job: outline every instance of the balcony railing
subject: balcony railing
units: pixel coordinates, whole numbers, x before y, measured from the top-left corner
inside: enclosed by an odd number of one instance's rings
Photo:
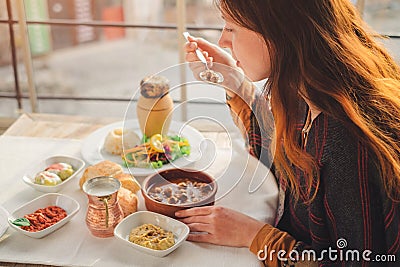
[[[114,101],[118,102],[125,101],[131,101],[131,98],[118,97],[114,98],[107,97],[67,96],[56,96],[36,95],[36,92],[33,79],[29,79],[29,75],[32,71],[32,58],[29,49],[29,44],[25,41],[24,48],[24,61],[29,83],[29,94],[22,93],[19,82],[18,69],[18,58],[16,46],[16,38],[14,30],[14,25],[19,24],[24,33],[27,41],[26,25],[72,26],[73,27],[86,26],[98,28],[112,27],[117,28],[143,29],[158,30],[177,30],[177,39],[183,43],[183,40],[179,33],[186,29],[196,31],[206,30],[211,31],[220,31],[222,27],[214,26],[209,26],[187,25],[185,18],[185,0],[176,0],[177,16],[177,24],[152,25],[146,24],[137,24],[117,22],[89,21],[84,20],[66,19],[27,20],[24,13],[23,0],[16,0],[19,5],[18,12],[18,20],[14,19],[11,6],[11,0],[6,0],[8,19],[0,19],[0,24],[7,24],[9,29],[11,53],[11,61],[13,69],[14,79],[14,83],[15,93],[0,93],[0,98],[12,99],[16,99],[19,110],[23,109],[22,99],[30,99],[32,112],[36,111],[37,100],[62,100],[85,101]],[[362,13],[365,6],[365,0],[358,0],[356,4]],[[180,100],[174,100],[178,102],[186,101],[186,95],[183,90]],[[390,34],[386,37],[393,39],[399,39],[400,35]],[[180,51],[180,56],[179,61],[183,63],[183,51]],[[207,102],[198,102],[204,104]]]

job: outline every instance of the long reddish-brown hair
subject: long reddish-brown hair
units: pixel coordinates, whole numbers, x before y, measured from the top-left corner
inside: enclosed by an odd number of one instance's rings
[[[367,30],[357,11],[348,0],[310,0],[306,1],[290,0],[216,0],[217,5],[223,13],[231,18],[238,24],[262,35],[270,51],[272,72],[268,81],[270,90],[272,111],[275,119],[276,140],[274,161],[278,171],[285,177],[294,194],[298,199],[300,188],[291,167],[292,163],[308,175],[308,192],[311,193],[312,180],[319,182],[318,164],[312,156],[304,151],[299,144],[296,134],[296,126],[300,104],[305,98],[325,114],[333,117],[345,124],[376,156],[383,181],[388,195],[392,200],[400,201],[400,68],[389,54],[375,39],[371,31]],[[314,194],[308,200],[313,200]]]

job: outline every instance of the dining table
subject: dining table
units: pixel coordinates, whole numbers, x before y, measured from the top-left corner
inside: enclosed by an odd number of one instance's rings
[[[76,200],[80,206],[78,213],[65,225],[51,234],[39,239],[29,237],[9,227],[0,239],[0,266],[175,266],[241,266],[260,266],[260,260],[245,247],[222,246],[185,240],[176,250],[164,257],[157,257],[145,254],[122,243],[115,237],[101,238],[93,236],[88,229],[85,222],[88,200],[79,186],[80,173],[59,192]],[[55,155],[67,155],[79,158],[85,161],[85,168],[92,164],[83,157],[82,147],[94,133],[113,123],[121,122],[125,118],[87,117],[82,116],[35,113],[23,113],[0,137],[0,205],[10,214],[20,206],[44,194],[25,184],[22,178],[28,168],[43,159]],[[215,178],[218,184],[218,193],[215,204],[236,210],[266,223],[273,223],[278,203],[278,188],[274,177],[270,170],[247,152],[244,139],[239,131],[217,128],[204,122],[189,125],[200,133],[207,145],[202,147],[201,157],[186,167],[203,170]],[[138,210],[146,210],[142,196],[139,190],[138,195]],[[97,142],[94,149],[100,149],[103,142]],[[146,177],[135,176],[140,184]]]

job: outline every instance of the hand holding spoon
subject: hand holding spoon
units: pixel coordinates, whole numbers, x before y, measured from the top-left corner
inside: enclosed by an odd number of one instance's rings
[[[222,74],[213,70],[211,70],[208,66],[207,60],[206,59],[202,52],[198,47],[195,51],[197,56],[201,62],[205,65],[206,69],[198,74],[203,81],[206,81],[214,83],[222,83],[224,80],[224,78]],[[191,35],[187,32],[183,32],[183,34],[185,38],[189,43],[190,41],[188,37]]]

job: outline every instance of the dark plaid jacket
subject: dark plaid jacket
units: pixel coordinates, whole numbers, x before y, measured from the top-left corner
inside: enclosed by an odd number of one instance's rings
[[[323,260],[319,261],[319,266],[400,266],[400,214],[399,205],[390,200],[385,192],[381,177],[376,166],[376,161],[372,153],[341,123],[333,118],[321,113],[314,121],[308,136],[308,140],[305,149],[314,156],[320,166],[320,185],[314,201],[308,205],[301,200],[306,198],[303,191],[300,200],[296,203],[289,190],[286,190],[285,207],[283,215],[277,227],[293,236],[297,240],[302,241],[307,244],[318,253],[331,249],[336,250],[337,260],[333,261],[335,253],[330,258],[325,251]],[[247,129],[250,152],[255,156],[268,155],[268,146],[269,142],[262,138],[261,130],[253,114],[251,114],[249,128]],[[305,186],[302,172],[298,169],[293,169],[301,186]],[[261,159],[268,166],[270,166],[269,157]],[[362,253],[371,260],[363,261]],[[392,262],[377,262],[385,258]]]

